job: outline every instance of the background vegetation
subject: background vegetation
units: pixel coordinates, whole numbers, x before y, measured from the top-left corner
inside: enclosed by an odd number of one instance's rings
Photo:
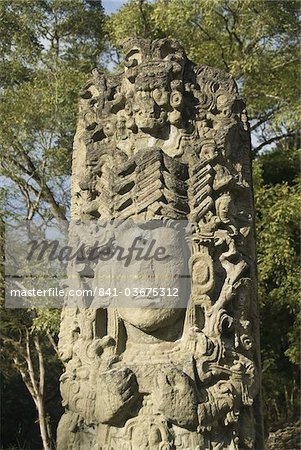
[[[67,218],[69,213],[69,183],[72,140],[75,129],[78,92],[94,67],[109,69],[113,57],[120,64],[118,41],[132,35],[155,38],[170,36],[180,41],[193,61],[221,68],[234,76],[248,107],[252,133],[258,246],[259,294],[261,317],[264,413],[267,430],[295,420],[298,416],[299,376],[298,372],[300,311],[298,303],[299,274],[299,227],[300,193],[299,171],[300,137],[298,120],[300,112],[299,43],[300,5],[296,0],[181,0],[129,1],[110,17],[106,16],[99,0],[1,0],[0,5],[0,64],[1,96],[0,111],[1,177],[0,204],[3,222],[9,220],[31,219],[37,215],[46,220],[52,217]],[[58,379],[62,368],[56,352],[59,312],[52,310],[8,310],[4,308],[2,295],[1,333],[2,419],[1,448],[49,449],[54,446],[56,423],[61,412]],[[2,232],[1,249],[4,244]]]

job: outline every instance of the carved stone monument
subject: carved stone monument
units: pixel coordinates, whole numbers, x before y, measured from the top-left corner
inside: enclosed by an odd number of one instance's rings
[[[61,378],[61,390],[65,412],[58,427],[58,450],[173,450],[263,450],[260,403],[260,369],[256,291],[256,263],[250,151],[250,136],[245,106],[230,75],[207,66],[198,66],[188,60],[182,47],[175,41],[166,39],[153,41],[133,39],[124,42],[125,70],[117,75],[107,75],[95,70],[92,79],[81,93],[79,120],[73,156],[72,195],[72,219],[77,220],[165,220],[167,233],[175,234],[170,238],[177,240],[177,231],[172,225],[174,221],[188,220],[192,227],[192,286],[188,308],[145,309],[139,308],[64,308],[62,315],[59,349],[66,369]],[[89,275],[90,284],[96,283],[102,267],[95,267]]]

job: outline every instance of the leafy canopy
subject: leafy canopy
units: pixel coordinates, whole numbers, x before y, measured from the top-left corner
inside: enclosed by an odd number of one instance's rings
[[[2,84],[0,110],[0,143],[3,150],[0,157],[1,173],[6,180],[1,197],[6,200],[2,208],[5,214],[29,218],[38,212],[46,217],[50,209],[50,215],[63,219],[69,206],[68,177],[70,170],[72,143],[75,130],[78,93],[82,85],[93,68],[101,65],[101,56],[106,48],[106,43],[104,30],[105,16],[100,1],[78,0],[38,0],[34,2],[30,0],[11,1],[3,0],[0,4],[1,31],[2,43],[0,49],[0,80]],[[5,193],[9,188],[11,195]]]

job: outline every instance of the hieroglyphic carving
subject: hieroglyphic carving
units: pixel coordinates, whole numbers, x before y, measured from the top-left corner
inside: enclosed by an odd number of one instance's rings
[[[122,73],[108,76],[95,70],[92,79],[81,92],[80,115],[73,157],[72,198],[72,215],[74,219],[189,220],[193,226],[192,287],[188,310],[164,311],[150,310],[146,319],[139,310],[78,308],[63,311],[60,340],[60,353],[67,366],[60,383],[65,411],[58,427],[58,449],[129,450],[147,449],[152,450],[181,449],[185,450],[262,449],[259,387],[260,375],[257,310],[256,305],[256,275],[249,133],[246,113],[232,77],[214,68],[193,65],[177,42],[166,39],[153,41],[135,39],[124,42],[125,68]],[[96,281],[100,269],[94,266],[89,280]],[[78,284],[82,276],[79,269]]]

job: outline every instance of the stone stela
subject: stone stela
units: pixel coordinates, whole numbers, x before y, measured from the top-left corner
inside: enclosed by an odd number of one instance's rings
[[[80,94],[79,120],[74,144],[72,178],[72,219],[87,221],[163,221],[165,230],[172,242],[179,239],[175,222],[188,221],[191,225],[192,255],[191,259],[191,288],[187,308],[64,308],[62,314],[59,349],[65,368],[61,381],[61,392],[65,411],[58,426],[58,450],[259,450],[263,449],[260,397],[260,370],[256,284],[256,263],[249,127],[244,103],[238,94],[236,84],[230,75],[220,70],[191,62],[177,41],[166,39],[156,40],[130,39],[123,43],[124,71],[115,75],[108,75],[96,70]],[[106,266],[95,266],[90,270],[78,270],[78,286],[84,285],[86,277],[91,285],[97,283],[98,275]],[[155,279],[159,262],[144,258],[144,274],[151,270]],[[182,261],[180,252],[177,264],[166,266],[171,280]],[[80,236],[73,236],[70,229],[70,238],[80,240]]]

